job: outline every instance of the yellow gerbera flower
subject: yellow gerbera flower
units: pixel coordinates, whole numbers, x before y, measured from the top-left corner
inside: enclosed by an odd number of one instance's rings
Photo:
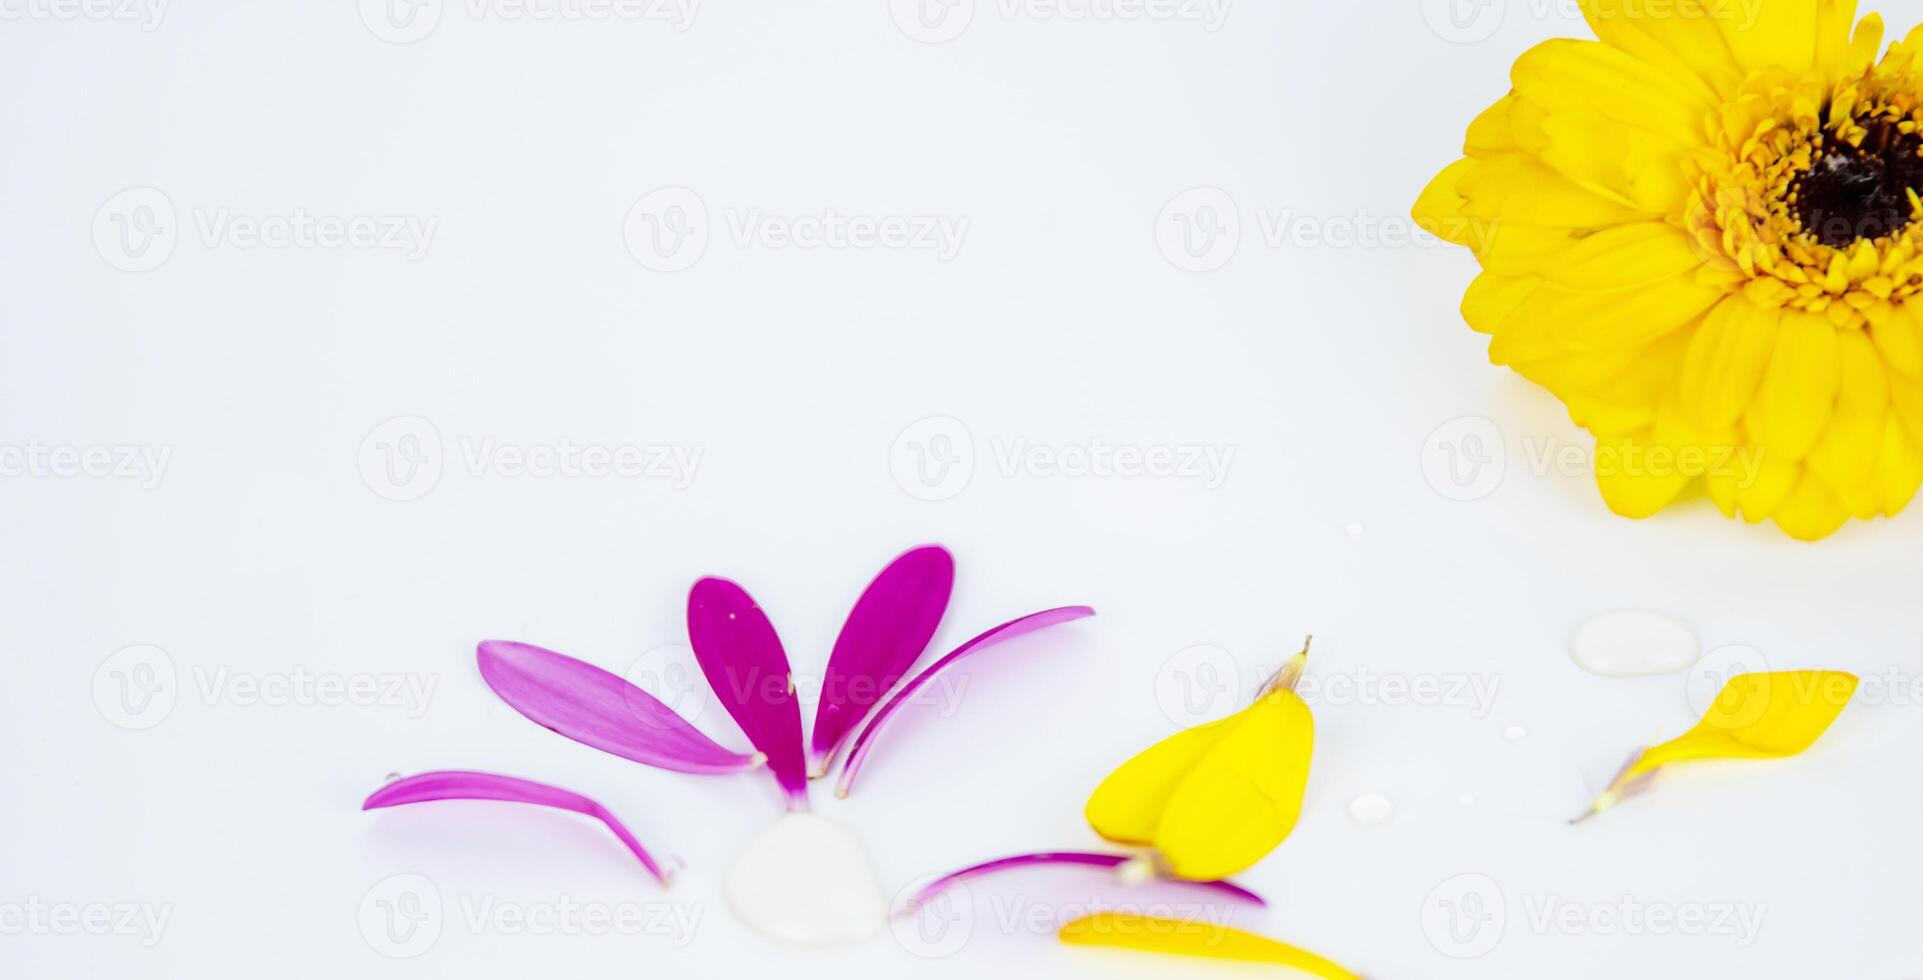
[[[1601,41],[1551,40],[1524,53],[1512,68],[1512,90],[1469,125],[1464,158],[1442,171],[1416,202],[1416,218],[1453,242],[1473,248],[1483,268],[1462,303],[1469,326],[1491,336],[1490,358],[1553,391],[1598,441],[1594,470],[1611,509],[1638,519],[1659,511],[1699,482],[1726,515],[1774,521],[1795,538],[1821,539],[1854,516],[1865,520],[1902,511],[1923,483],[1923,103],[1923,27],[1878,57],[1884,26],[1876,14],[1855,23],[1855,0],[1668,0],[1581,0],[1584,15]]]

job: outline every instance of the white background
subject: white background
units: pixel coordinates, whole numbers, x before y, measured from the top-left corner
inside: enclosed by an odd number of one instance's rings
[[[718,898],[724,869],[780,807],[766,777],[697,778],[647,769],[547,734],[493,699],[471,666],[476,640],[521,638],[622,670],[673,664],[687,585],[706,572],[738,577],[770,612],[800,673],[817,673],[848,606],[886,559],[925,540],[954,548],[960,580],[934,654],[1015,613],[1085,601],[1101,615],[1006,646],[959,672],[966,697],[902,716],[849,801],[815,800],[862,837],[890,894],[922,875],[1021,850],[1100,846],[1079,815],[1085,795],[1114,763],[1185,723],[1226,712],[1313,631],[1319,737],[1305,814],[1293,837],[1243,878],[1273,905],[1236,921],[1387,978],[1695,976],[1909,978],[1923,970],[1920,514],[1851,528],[1814,547],[1722,518],[1701,500],[1638,524],[1609,516],[1586,476],[1533,463],[1583,439],[1553,399],[1488,363],[1455,309],[1474,264],[1461,250],[1405,240],[1407,207],[1533,40],[1584,31],[1557,3],[1494,0],[1458,28],[1412,1],[1234,4],[1224,20],[1085,17],[977,0],[926,32],[881,1],[701,4],[693,21],[537,19],[449,0],[417,41],[352,3],[171,3],[155,25],[3,0],[0,119],[0,442],[11,449],[166,453],[166,467],[130,477],[30,471],[0,479],[6,793],[0,831],[0,972],[11,976],[790,975],[1221,976],[1256,972],[1057,945],[1060,903],[1141,899],[1098,877],[1041,874],[981,883],[941,952],[883,935],[860,947],[796,954],[746,932]],[[1658,792],[1577,829],[1565,825],[1631,750],[1693,721],[1682,676],[1608,681],[1579,672],[1563,652],[1574,623],[1620,605],[1673,611],[1712,648],[1747,643],[1771,665],[1858,670],[1865,694],[1803,758],[1673,772]],[[364,815],[357,804],[389,771],[485,767],[593,794],[687,870],[664,894],[592,822],[525,807],[454,803]],[[530,936],[466,921],[467,909],[547,907],[561,899],[694,915],[691,935]],[[736,233],[825,214],[966,223],[959,250],[795,245]],[[295,216],[433,221],[426,249],[253,245],[232,225]],[[701,454],[689,476],[521,474],[495,450],[562,445]],[[1092,447],[1233,452],[1225,473],[1064,474],[1043,464]],[[433,684],[426,704],[257,703],[235,680]],[[360,922],[419,874],[444,909],[437,937],[402,960]],[[30,903],[165,910],[161,935],[55,935],[18,917]],[[1602,934],[1623,902],[1687,914],[1761,908],[1756,935]],[[1493,701],[1391,693],[1382,679],[1493,688]],[[1444,441],[1492,460],[1466,489],[1449,480]],[[676,253],[651,252],[650,219],[705,233]],[[1385,824],[1358,826],[1349,803],[1372,792],[1394,801]],[[712,703],[697,720],[729,745],[741,737]],[[1898,37],[1923,11],[1909,2],[1886,9]],[[1481,900],[1481,931],[1443,928]],[[1309,238],[1264,240],[1285,213]]]

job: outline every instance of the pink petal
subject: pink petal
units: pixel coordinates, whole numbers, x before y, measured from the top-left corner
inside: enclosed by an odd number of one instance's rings
[[[699,774],[733,773],[753,769],[762,761],[756,756],[733,752],[720,746],[646,691],[601,668],[536,646],[508,641],[485,641],[478,646],[477,662],[484,680],[504,702],[537,723],[571,739],[630,760],[669,770]]]
[[[873,719],[857,738],[842,771],[836,790],[837,796],[845,797],[851,789],[857,773],[872,745],[872,739],[894,713],[907,703],[915,693],[938,673],[956,661],[995,644],[1043,628],[1092,616],[1095,610],[1085,606],[1069,606],[1042,611],[1007,622],[978,635],[931,665],[904,685],[876,711]]]
[[[447,800],[489,800],[526,803],[570,811],[599,819],[664,887],[669,883],[669,876],[617,818],[596,801],[567,790],[515,777],[474,771],[435,771],[400,779],[379,789],[363,802],[363,811],[410,804]]]
[[[732,581],[713,577],[700,579],[692,588],[688,602],[688,624],[691,646],[711,687],[751,742],[762,752],[788,798],[790,810],[807,810],[807,782],[800,714],[788,662],[776,632],[764,613],[741,587]]]
[[[903,911],[914,911],[937,894],[957,884],[996,873],[1041,865],[1071,865],[1115,869],[1138,859],[1122,855],[1082,852],[1042,852],[998,859],[967,867],[940,877],[924,886],[908,899]],[[1214,891],[1222,896],[1263,907],[1267,904],[1259,895],[1229,881],[1195,881],[1157,876],[1156,880],[1197,887]]]
[[[865,590],[846,620],[827,665],[823,689],[811,735],[811,760],[816,775],[824,775],[835,753],[875,703],[901,680],[927,647],[947,607],[954,580],[953,555],[937,545],[910,550],[886,567]]]

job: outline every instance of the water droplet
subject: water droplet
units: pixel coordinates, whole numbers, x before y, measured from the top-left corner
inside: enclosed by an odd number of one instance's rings
[[[1476,797],[1471,794],[1464,794],[1458,797],[1458,804],[1465,807],[1473,806],[1476,802]]]
[[[1349,806],[1349,814],[1356,824],[1365,827],[1376,827],[1387,823],[1394,813],[1393,803],[1382,794],[1368,793],[1356,797]]]
[[[1527,737],[1528,733],[1527,729],[1518,725],[1513,725],[1506,728],[1503,733],[1503,737],[1509,741],[1520,741]]]
[[[1619,610],[1598,615],[1581,624],[1572,635],[1569,650],[1571,658],[1586,671],[1603,677],[1624,677],[1658,675],[1684,670],[1697,661],[1700,649],[1696,636],[1688,626],[1664,614],[1643,610]]]
[[[1365,532],[1365,526],[1359,523],[1351,523],[1345,526],[1345,533],[1352,537],[1361,537]]]
[[[398,772],[388,772],[384,778],[384,781],[389,783],[394,782],[403,778],[402,774]]]

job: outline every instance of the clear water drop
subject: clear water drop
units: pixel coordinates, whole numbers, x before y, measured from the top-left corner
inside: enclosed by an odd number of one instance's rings
[[[1690,627],[1665,614],[1646,610],[1617,610],[1595,616],[1580,625],[1571,636],[1569,654],[1574,662],[1587,672],[1606,677],[1648,676],[1678,672],[1689,668],[1700,657],[1700,648],[1696,635]]]
[[[1503,736],[1506,740],[1514,742],[1523,740],[1527,737],[1528,733],[1527,729],[1519,725],[1511,725],[1504,730]]]

